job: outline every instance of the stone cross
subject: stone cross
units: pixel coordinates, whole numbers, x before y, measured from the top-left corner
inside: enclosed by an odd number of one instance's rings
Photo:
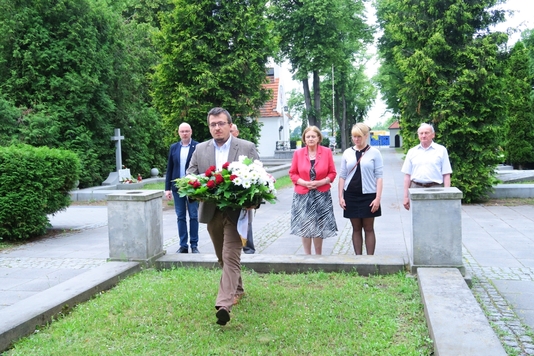
[[[120,135],[120,129],[116,128],[114,130],[114,136],[111,137],[111,141],[112,140],[116,141],[116,163],[117,171],[121,170],[122,168],[121,146],[121,142],[124,138],[125,137]]]

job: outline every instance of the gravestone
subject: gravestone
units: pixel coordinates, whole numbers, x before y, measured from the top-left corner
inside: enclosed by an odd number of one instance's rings
[[[108,177],[102,184],[103,186],[110,185],[116,185],[120,183],[122,178],[123,178],[125,173],[121,174],[122,166],[121,145],[121,141],[125,137],[120,135],[120,129],[116,128],[114,130],[114,135],[110,139],[116,141],[115,146],[116,144],[116,171],[110,173]],[[129,169],[128,170],[128,174],[127,178],[130,178]]]
[[[438,188],[409,188],[410,204],[410,210],[412,218],[412,237],[411,272],[415,274],[418,267],[454,268],[458,268],[462,274],[466,273],[462,258],[462,234],[461,211],[461,200],[464,194],[456,187]]]
[[[163,231],[162,202],[163,191],[125,191],[107,195],[108,217],[109,261],[137,261],[149,264],[166,253],[163,249]]]
[[[131,179],[131,174],[130,169],[126,168],[127,169],[120,169],[118,172],[119,178],[119,182],[121,182],[127,179]]]

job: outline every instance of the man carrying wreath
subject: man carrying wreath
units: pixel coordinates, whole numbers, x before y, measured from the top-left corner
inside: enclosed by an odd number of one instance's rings
[[[207,224],[207,229],[212,240],[219,263],[222,267],[222,274],[215,306],[216,310],[217,324],[224,325],[230,320],[230,314],[232,307],[240,299],[244,292],[241,274],[241,266],[240,262],[242,247],[242,241],[237,228],[237,224],[241,210],[228,208],[220,209],[212,202],[201,202],[199,208],[199,222]],[[221,170],[224,163],[236,161],[243,155],[253,159],[260,159],[254,143],[231,136],[232,118],[227,110],[216,106],[208,112],[207,121],[213,139],[199,144],[193,154],[187,173],[192,174],[198,174],[206,172],[211,166],[215,166],[217,171]]]

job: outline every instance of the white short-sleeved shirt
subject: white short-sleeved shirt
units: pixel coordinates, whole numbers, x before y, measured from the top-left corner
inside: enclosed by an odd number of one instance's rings
[[[452,173],[452,169],[450,163],[447,149],[443,146],[434,142],[432,142],[430,146],[426,149],[419,144],[409,150],[401,170],[402,172],[411,176],[411,180],[420,183],[433,183],[443,184],[443,175]]]

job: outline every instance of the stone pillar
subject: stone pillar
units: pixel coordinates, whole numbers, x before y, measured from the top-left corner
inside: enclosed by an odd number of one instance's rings
[[[412,236],[411,271],[415,274],[418,267],[451,267],[458,268],[462,274],[465,274],[462,258],[461,200],[463,195],[459,189],[452,187],[448,188],[437,187],[424,189],[416,188],[409,188],[412,223]]]
[[[138,261],[150,264],[155,260],[165,254],[163,246],[162,203],[163,191],[140,190],[138,191],[125,191],[107,195],[109,243],[110,253],[109,261]]]

